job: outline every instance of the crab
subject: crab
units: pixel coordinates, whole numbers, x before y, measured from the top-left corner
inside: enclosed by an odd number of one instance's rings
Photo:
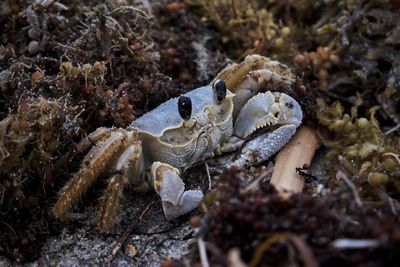
[[[259,55],[249,55],[239,64],[232,64],[222,70],[210,84],[193,90],[179,97],[171,99],[134,121],[126,128],[99,128],[91,133],[78,144],[78,151],[82,152],[92,147],[85,157],[80,168],[60,191],[59,196],[52,210],[54,217],[62,219],[67,218],[71,207],[88,189],[99,176],[108,176],[108,185],[100,201],[98,229],[102,232],[109,232],[114,225],[119,204],[123,196],[123,190],[129,183],[134,191],[144,191],[153,189],[160,197],[164,213],[167,219],[176,218],[196,208],[203,199],[203,192],[197,189],[185,191],[185,185],[181,178],[181,172],[196,164],[216,155],[234,151],[238,152],[232,162],[226,164],[227,167],[245,168],[251,165],[258,164],[270,158],[288,142],[302,121],[302,109],[296,100],[287,94],[275,90],[289,92],[294,83],[295,78],[290,69],[281,63]]]

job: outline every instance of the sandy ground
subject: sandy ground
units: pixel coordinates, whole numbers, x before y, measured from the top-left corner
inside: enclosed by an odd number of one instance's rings
[[[95,228],[96,223],[95,216],[95,203],[91,203],[84,209],[83,218],[78,221],[83,225],[79,227],[66,227],[60,231],[60,234],[49,238],[43,247],[39,258],[27,266],[76,266],[109,265],[107,260],[114,244],[122,235],[135,215],[146,202],[150,194],[131,194],[127,189],[127,195],[122,205],[120,216],[121,220],[114,233],[106,236],[100,234]],[[160,202],[157,198],[156,202],[134,230],[127,240],[126,244],[132,244],[137,250],[137,254],[133,257],[126,255],[125,245],[118,253],[110,265],[115,266],[140,266],[147,267],[158,266],[167,257],[174,259],[181,259],[190,252],[191,246],[195,241],[194,231],[189,223],[190,217],[199,212],[198,210],[169,222],[164,216]],[[189,172],[185,180],[188,187],[193,188],[201,187],[206,190],[208,181],[204,167],[200,166]]]
[[[51,236],[45,243],[38,259],[26,265],[29,266],[139,266],[148,267],[159,266],[166,257],[186,261],[185,256],[190,253],[196,240],[194,232],[189,222],[190,217],[200,211],[196,211],[172,221],[165,220],[160,201],[156,202],[130,235],[125,245],[118,253],[109,265],[108,259],[114,244],[122,235],[135,215],[146,202],[150,194],[135,194],[128,190],[122,206],[119,218],[120,222],[113,233],[108,235],[101,235],[96,229],[95,203],[89,203],[83,210],[82,218],[78,220],[78,225],[66,225],[58,235]],[[186,171],[185,178],[187,187],[194,188],[201,187],[205,192],[208,187],[208,180],[204,165]],[[320,153],[318,153],[311,167],[311,172],[320,177],[327,177],[321,161]],[[128,243],[136,247],[137,252],[134,257],[125,254]],[[313,181],[305,185],[307,191],[325,183],[323,181]],[[11,266],[8,262],[0,258],[0,266]],[[262,166],[252,168],[252,172],[258,172]],[[212,185],[215,186],[215,178]]]

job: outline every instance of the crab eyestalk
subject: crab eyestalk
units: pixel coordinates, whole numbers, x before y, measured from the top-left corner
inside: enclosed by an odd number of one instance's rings
[[[190,97],[182,96],[180,96],[178,100],[178,109],[179,113],[183,120],[187,121],[188,120],[191,118],[192,108],[192,103]]]
[[[214,93],[214,98],[215,102],[219,105],[226,97],[227,93],[227,89],[226,85],[224,81],[218,79],[212,84],[212,88]]]

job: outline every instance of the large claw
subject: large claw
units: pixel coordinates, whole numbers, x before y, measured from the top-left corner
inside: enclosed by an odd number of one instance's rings
[[[156,192],[160,195],[164,212],[167,219],[173,219],[189,212],[197,207],[203,198],[203,193],[199,190],[185,190],[185,186],[179,175],[179,170],[165,163],[155,162],[151,168],[151,174]]]
[[[266,160],[272,156],[286,144],[294,134],[297,128],[301,123],[303,115],[300,105],[293,98],[286,94],[282,93],[273,93],[269,92],[264,93],[260,93],[250,99],[240,111],[236,120],[234,131],[234,135],[245,142],[245,139],[258,129],[270,126],[279,126],[279,127],[266,133],[260,135],[252,140],[248,141],[244,146],[239,156],[230,166],[235,166],[239,168],[250,165],[254,165]],[[232,139],[232,144],[241,143]]]
[[[279,111],[279,105],[275,102],[275,98],[272,93],[269,91],[265,93],[260,93],[251,98],[242,108],[239,113],[235,123],[234,131],[234,135],[244,139],[248,137],[252,133],[258,129],[267,126],[276,124],[278,122],[278,118],[276,116]]]
[[[295,128],[301,124],[303,114],[300,105],[293,98],[286,94],[282,93],[272,93],[269,91],[264,93],[260,93],[251,98],[240,111],[236,120],[234,130],[234,135],[244,139],[257,130],[272,125],[294,125]]]

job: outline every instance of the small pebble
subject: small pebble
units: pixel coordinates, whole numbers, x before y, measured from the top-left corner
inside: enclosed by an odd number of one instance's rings
[[[40,49],[39,42],[37,41],[33,41],[35,40],[31,41],[28,45],[28,50],[29,54],[36,54],[39,50]]]
[[[135,257],[137,253],[136,247],[134,245],[130,244],[128,244],[126,248],[126,251],[125,252],[127,256],[131,257]]]

